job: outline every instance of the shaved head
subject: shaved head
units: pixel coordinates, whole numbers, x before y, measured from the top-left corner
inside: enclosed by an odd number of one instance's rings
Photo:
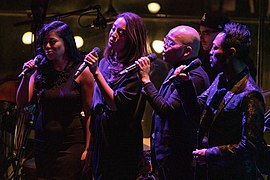
[[[193,28],[189,26],[180,25],[182,26],[178,26],[169,31],[168,35],[167,36],[169,37],[179,44],[183,44],[191,47],[192,49],[192,53],[191,51],[190,57],[194,57],[198,55],[200,46],[200,37],[198,32]]]

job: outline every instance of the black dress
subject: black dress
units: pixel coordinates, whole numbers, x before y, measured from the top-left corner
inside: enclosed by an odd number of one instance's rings
[[[85,142],[85,136],[84,125],[81,118],[80,113],[82,110],[82,106],[80,88],[73,79],[73,76],[78,66],[73,66],[62,72],[55,71],[49,64],[42,66],[44,72],[41,77],[39,72],[35,78],[44,79],[36,84],[36,91],[39,97],[39,110],[37,120],[35,126],[35,157],[38,176],[53,179],[80,179],[81,173],[80,157],[84,150]]]
[[[140,170],[140,166],[143,150],[143,138],[141,122],[145,106],[145,100],[142,96],[141,91],[142,86],[137,72],[132,72],[131,74],[125,75],[120,77],[112,83],[109,79],[111,78],[111,73],[108,60],[103,59],[100,64],[99,69],[114,92],[115,103],[117,107],[117,111],[111,111],[104,101],[104,100],[97,85],[96,84],[93,99],[93,109],[91,125],[91,134],[94,138],[93,161],[93,173],[95,179],[135,179]]]

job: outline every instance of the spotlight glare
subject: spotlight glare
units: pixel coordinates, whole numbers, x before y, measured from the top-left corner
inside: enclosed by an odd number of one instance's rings
[[[147,6],[150,13],[155,13],[159,12],[160,8],[161,8],[160,4],[156,2],[151,2],[153,3],[149,3]]]
[[[164,42],[160,40],[155,40],[152,42],[152,46],[155,52],[159,54],[162,53],[163,49]]]
[[[74,36],[76,45],[77,48],[81,48],[83,46],[84,42],[83,38],[80,36]]]
[[[31,32],[25,32],[22,37],[22,42],[27,45],[32,44],[34,41],[34,34]]]

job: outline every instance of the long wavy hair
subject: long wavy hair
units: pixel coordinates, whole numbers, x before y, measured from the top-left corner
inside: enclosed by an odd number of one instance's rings
[[[147,34],[145,25],[141,17],[136,14],[129,12],[125,12],[116,16],[115,20],[119,18],[124,18],[126,22],[126,28],[127,44],[128,46],[126,47],[127,49],[126,53],[124,57],[128,62],[126,63],[128,64],[132,63],[141,57],[145,55],[146,55],[147,51],[146,42],[147,38]],[[109,56],[113,56],[115,53],[108,45],[105,49],[104,53],[104,57],[109,59]]]
[[[125,12],[116,16],[115,21],[119,18],[123,18],[126,22],[126,37],[127,41],[126,52],[123,58],[125,59],[125,60],[124,64],[122,64],[115,59],[115,53],[113,49],[109,46],[107,45],[104,51],[104,58],[108,60],[110,64],[110,74],[117,74],[117,72],[123,68],[123,65],[127,66],[133,63],[138,59],[143,56],[147,55],[147,44],[146,46],[147,38],[147,33],[145,25],[141,17],[134,13],[129,12]],[[117,81],[117,78],[112,75],[113,76],[109,78],[111,82]]]
[[[68,64],[65,70],[67,70],[74,65],[79,64],[77,63],[82,62],[83,58],[76,46],[76,45],[73,33],[69,26],[65,23],[61,21],[53,21],[49,23],[44,25],[39,32],[39,34],[37,42],[37,54],[43,55],[45,57],[44,58],[41,63],[37,70],[36,81],[36,89],[39,91],[43,92],[44,90],[49,88],[53,86],[59,78],[58,76],[59,76],[54,70],[52,65],[52,61],[47,60],[45,53],[43,49],[43,44],[44,40],[49,33],[54,32],[61,38],[63,39],[66,53],[68,58]],[[66,72],[61,74],[61,78],[65,77],[65,79],[68,75],[68,73]]]
[[[45,58],[45,53],[43,49],[43,41],[46,37],[47,34],[51,32],[55,32],[59,37],[63,39],[65,47],[65,52],[67,53],[69,61],[74,61],[74,62],[82,60],[78,49],[77,49],[73,33],[69,26],[65,23],[61,21],[51,21],[53,22],[44,25],[39,32],[39,34],[37,42],[37,53],[43,55]]]

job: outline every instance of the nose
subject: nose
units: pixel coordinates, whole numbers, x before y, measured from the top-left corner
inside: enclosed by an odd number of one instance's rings
[[[163,46],[163,50],[165,50],[169,48],[168,44],[164,42]]]
[[[202,34],[200,34],[200,40],[204,40],[204,35]]]
[[[47,48],[51,48],[51,46],[49,42],[47,42],[43,44],[44,48],[49,49]]]
[[[115,30],[113,31],[112,31],[111,36],[111,38],[112,36],[115,41],[118,37],[118,34],[116,30]]]
[[[209,53],[210,56],[214,55],[213,54],[213,50],[212,47]]]

